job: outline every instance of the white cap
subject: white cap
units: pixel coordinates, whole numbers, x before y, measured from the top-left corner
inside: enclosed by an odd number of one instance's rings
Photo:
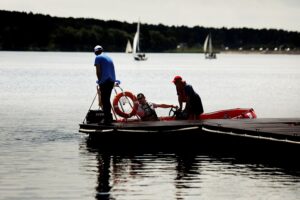
[[[94,50],[95,52],[101,50],[103,50],[102,46],[98,45],[97,44],[94,48]]]

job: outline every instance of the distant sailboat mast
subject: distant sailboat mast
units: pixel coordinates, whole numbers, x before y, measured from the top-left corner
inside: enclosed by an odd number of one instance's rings
[[[212,46],[212,41],[211,34],[209,34],[208,48],[208,51],[211,55],[213,47]]]

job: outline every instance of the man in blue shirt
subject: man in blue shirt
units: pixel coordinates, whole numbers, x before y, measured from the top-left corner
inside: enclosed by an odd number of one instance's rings
[[[104,122],[105,124],[109,124],[112,122],[111,105],[110,99],[112,90],[114,86],[116,80],[115,73],[114,65],[112,59],[105,54],[104,55],[102,46],[99,45],[95,46],[94,51],[96,56],[95,60],[94,65],[96,68],[96,74],[98,79],[97,83],[99,84],[101,94],[100,96],[103,106],[104,118]]]

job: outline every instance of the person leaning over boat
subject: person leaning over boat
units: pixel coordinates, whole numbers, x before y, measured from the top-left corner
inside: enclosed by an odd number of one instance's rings
[[[179,109],[180,112],[182,110],[183,104],[184,103],[187,101],[187,97],[185,93],[184,88],[186,85],[186,81],[183,81],[182,77],[180,76],[175,76],[172,82],[175,84],[178,97]]]
[[[182,81],[182,77],[178,76],[174,76],[173,82],[176,86],[178,97],[179,95],[178,99],[183,99],[187,102],[184,109],[181,113],[180,110],[177,112],[179,120],[180,119],[199,119],[200,116],[204,111],[201,98],[200,97],[194,90],[192,86],[188,84],[187,85],[185,81]],[[179,88],[182,91],[178,91]]]
[[[98,45],[94,47],[94,52],[96,56],[94,63],[94,65],[96,68],[97,83],[99,86],[101,99],[103,106],[102,108],[104,113],[104,122],[105,124],[109,124],[112,122],[111,105],[110,99],[112,90],[116,81],[114,64],[111,58],[105,54],[104,55],[102,46]]]
[[[139,93],[137,96],[137,97],[139,104],[137,112],[137,114],[142,120],[143,121],[155,121],[159,120],[159,119],[156,113],[155,108],[159,108],[157,107],[164,108],[177,108],[177,106],[166,104],[158,104],[147,102],[146,98],[143,93]]]

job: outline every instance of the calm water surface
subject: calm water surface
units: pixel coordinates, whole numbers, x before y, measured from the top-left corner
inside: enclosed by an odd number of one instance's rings
[[[297,161],[288,163],[284,160],[260,158],[256,155],[226,154],[219,152],[145,152],[138,150],[134,152],[108,152],[89,146],[84,135],[78,134],[78,125],[83,119],[95,94],[96,78],[93,63],[94,55],[90,53],[18,52],[0,52],[0,199],[299,199],[300,191],[300,168]],[[260,118],[271,117],[300,117],[300,55],[252,55],[220,54],[217,60],[204,60],[203,55],[193,54],[149,54],[149,60],[144,62],[135,62],[130,55],[119,53],[110,53],[116,64],[117,78],[122,81],[121,87],[134,93],[143,92],[151,102],[177,104],[175,89],[171,81],[174,75],[182,75],[202,97],[205,112],[238,107],[253,107]],[[157,111],[161,115],[168,115],[168,110],[161,109]]]

